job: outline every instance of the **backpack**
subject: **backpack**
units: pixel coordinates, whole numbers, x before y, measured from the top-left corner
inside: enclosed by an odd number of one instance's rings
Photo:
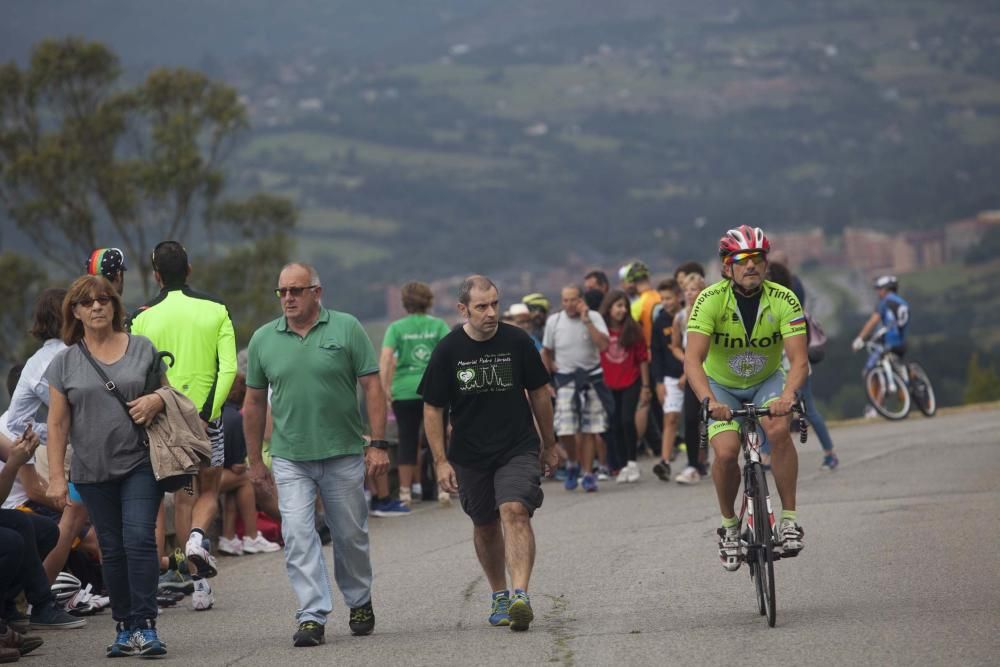
[[[828,339],[819,321],[808,312],[805,313],[807,329],[808,358],[810,363],[815,364],[821,362],[825,355],[825,347]]]

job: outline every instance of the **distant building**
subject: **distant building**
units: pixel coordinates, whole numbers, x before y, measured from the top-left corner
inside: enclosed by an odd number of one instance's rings
[[[982,238],[989,228],[1000,226],[1000,211],[987,211],[979,214],[975,217],[951,223],[945,226],[946,250],[950,260],[961,260]]]
[[[769,233],[772,246],[776,251],[781,251],[787,256],[789,268],[794,271],[799,270],[804,263],[812,260],[822,262],[830,257],[829,245],[822,229],[815,228],[809,231],[799,232],[785,232]]]
[[[843,232],[843,245],[845,258],[849,266],[866,272],[889,271],[893,270],[894,258],[893,239],[889,235],[869,229],[845,228]]]

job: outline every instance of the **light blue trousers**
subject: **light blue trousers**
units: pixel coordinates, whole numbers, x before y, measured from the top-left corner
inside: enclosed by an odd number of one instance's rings
[[[363,486],[365,472],[363,455],[332,458],[314,461],[294,461],[273,457],[272,471],[277,487],[287,574],[299,602],[296,618],[297,622],[314,621],[324,625],[333,605],[331,585],[315,520],[317,494],[323,503],[326,522],[333,540],[334,577],[347,606],[353,608],[362,606],[371,600],[372,570],[369,551],[368,512]]]

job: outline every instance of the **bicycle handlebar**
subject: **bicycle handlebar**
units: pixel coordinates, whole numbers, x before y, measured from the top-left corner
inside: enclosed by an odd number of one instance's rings
[[[731,411],[731,419],[751,417],[755,419],[759,417],[771,417],[771,411],[768,407],[760,408],[750,403],[745,403],[743,409],[735,409]],[[708,433],[709,407],[710,400],[706,398],[701,405],[699,431],[701,449],[706,451],[708,444]],[[808,437],[808,421],[804,418],[805,410],[801,398],[792,405],[792,412],[799,414],[799,432],[800,442],[804,444]]]

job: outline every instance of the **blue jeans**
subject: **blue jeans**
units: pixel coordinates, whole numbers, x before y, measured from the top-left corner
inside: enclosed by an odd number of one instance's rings
[[[324,624],[333,607],[331,585],[315,520],[315,503],[318,494],[323,504],[326,523],[333,539],[334,577],[347,606],[354,609],[371,601],[372,571],[369,550],[368,509],[364,494],[364,456],[344,456],[313,461],[295,461],[273,457],[272,470],[277,488],[287,573],[300,605],[296,613],[297,622],[313,621]]]
[[[103,578],[110,595],[113,620],[126,623],[128,627],[135,627],[156,620],[158,611],[156,598],[159,574],[159,560],[155,536],[156,519],[162,496],[149,463],[145,462],[124,477],[110,481],[96,483],[76,484],[96,530],[102,555]]]
[[[805,383],[800,391],[800,395],[804,403],[806,414],[806,418],[813,428],[820,442],[822,449],[826,452],[831,452],[833,449],[833,444],[823,417],[817,407],[811,389],[811,373],[807,378]]]

